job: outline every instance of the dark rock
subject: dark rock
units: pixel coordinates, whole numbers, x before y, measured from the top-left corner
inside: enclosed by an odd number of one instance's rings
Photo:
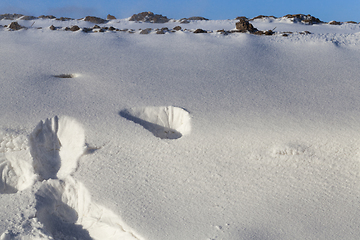
[[[253,25],[246,20],[242,19],[240,19],[240,21],[236,23],[236,29],[240,31],[241,32],[245,32],[249,31],[251,33],[258,31],[257,29],[253,27]]]
[[[322,23],[323,22],[319,19],[312,16],[308,14],[309,15],[299,14],[289,14],[284,16],[286,18],[292,19],[293,22],[302,22],[302,23],[311,25],[314,24]]]
[[[91,32],[93,30],[90,28],[83,28],[82,31],[86,33]]]
[[[217,32],[224,35],[228,35],[229,33],[229,32],[224,30],[224,29],[220,30],[217,30]]]
[[[87,16],[82,20],[90,22],[97,24],[103,24],[107,22],[107,20],[100,18],[92,16]]]
[[[183,18],[178,21],[182,24],[190,23],[190,21],[200,20],[198,21],[205,20],[205,21],[209,20],[209,19],[202,17],[195,16],[193,17],[187,18]]]
[[[97,25],[94,25],[93,29],[100,29],[101,27]]]
[[[165,34],[165,31],[161,29],[159,30],[158,31],[157,29],[156,34]]]
[[[37,18],[46,19],[55,19],[56,17],[52,15],[48,15],[44,16],[46,15],[42,15]]]
[[[111,26],[107,29],[110,31],[115,31],[116,29],[112,26]]]
[[[50,28],[50,30],[56,30],[56,28],[52,25],[48,28]]]
[[[71,27],[70,30],[71,31],[76,31],[81,30],[79,29],[81,28],[76,25],[75,25]]]
[[[25,15],[19,14],[1,14],[0,16],[0,20],[13,20],[18,19],[23,16]]]
[[[37,19],[37,17],[31,16],[23,16],[19,19],[24,20],[32,20]]]
[[[119,31],[126,32],[129,30],[127,29],[122,29]]]
[[[70,28],[69,27],[65,27],[64,31],[65,30],[66,31],[70,31]]]
[[[135,14],[130,17],[129,21],[135,21],[139,22],[140,21],[144,22],[159,23],[165,23],[169,21],[170,19],[169,20],[166,16],[158,15],[160,14],[155,14],[152,12],[140,12],[142,13]]]
[[[276,33],[271,30],[268,30],[263,32],[265,33],[263,34],[268,35],[272,35]]]
[[[348,21],[346,22],[345,23],[357,24],[357,22],[353,21]]]
[[[341,22],[333,21],[331,21],[327,24],[334,25],[341,25]]]
[[[271,18],[276,19],[276,17],[272,16],[258,15],[260,16],[257,16],[249,20],[250,21],[252,21],[258,19],[262,19]]]
[[[206,33],[208,32],[202,29],[197,29],[193,32],[196,33]]]
[[[241,20],[242,19],[248,21],[248,18],[244,16],[239,16],[234,19],[236,20]]]
[[[140,34],[149,34],[151,32],[151,28],[146,28],[148,29],[144,29],[140,31]]]
[[[55,19],[61,21],[65,21],[74,20],[72,18],[62,17],[58,18]]]
[[[116,19],[116,17],[112,15],[108,14],[107,16],[107,20],[112,20]]]
[[[192,17],[187,18],[185,19],[189,21],[196,20],[201,20],[202,22],[202,20],[206,21],[210,19],[208,19],[203,17],[198,16],[194,16]]]
[[[8,28],[17,31],[15,30],[19,30],[23,28],[25,28],[17,23],[19,22],[12,22],[8,27]]]
[[[172,29],[178,31],[182,29],[181,26],[176,26]]]

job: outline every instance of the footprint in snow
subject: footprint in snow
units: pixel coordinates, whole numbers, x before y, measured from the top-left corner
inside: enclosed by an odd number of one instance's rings
[[[54,239],[66,239],[70,238],[85,239],[126,239],[131,240],[142,239],[115,214],[109,210],[91,201],[90,194],[83,184],[73,179],[71,175],[77,168],[78,160],[85,150],[85,134],[83,128],[76,120],[69,117],[56,117],[39,122],[29,137],[30,151],[0,152],[0,167],[1,179],[0,193],[14,193],[25,189],[33,185],[36,180],[42,180],[41,186],[35,194],[36,200],[36,217],[43,225],[45,230],[51,234]],[[0,239],[13,239],[16,233],[9,231],[1,235]]]
[[[144,107],[125,109],[119,112],[120,116],[121,116],[135,123],[139,124],[152,133],[153,135],[162,139],[177,139],[191,132],[191,118],[189,112],[181,108],[170,106],[164,106],[162,107]]]

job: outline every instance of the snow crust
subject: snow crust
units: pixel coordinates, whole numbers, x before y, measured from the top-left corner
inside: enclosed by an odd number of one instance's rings
[[[273,36],[258,36],[245,33],[220,34],[217,29],[235,29],[235,20],[209,21],[194,21],[180,26],[184,29],[205,29],[210,33],[196,34],[184,30],[158,35],[153,31],[146,35],[140,34],[139,28],[175,27],[179,22],[162,24],[136,23],[123,20],[113,20],[100,26],[134,29],[134,33],[122,32],[92,33],[50,30],[48,26],[63,27],[74,25],[93,27],[92,23],[76,20],[63,22],[53,20],[17,21],[28,28],[13,32],[0,27],[0,167],[0,231],[2,239],[143,239],[151,240],[216,239],[357,239],[360,234],[360,178],[359,171],[360,119],[359,94],[360,28],[358,24],[330,25],[326,24],[308,25],[276,19],[259,19],[252,22],[259,30],[276,29]],[[0,25],[10,24],[9,20],[1,20]],[[284,31],[293,31],[286,37],[282,36]]]

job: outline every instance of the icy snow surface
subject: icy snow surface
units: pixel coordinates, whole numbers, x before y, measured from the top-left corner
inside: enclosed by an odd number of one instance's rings
[[[247,33],[219,34],[217,29],[234,30],[236,20],[196,21],[181,25],[182,30],[159,35],[152,31],[148,34],[141,34],[139,29],[167,27],[171,29],[180,24],[176,22],[157,24],[113,20],[100,26],[134,29],[133,33],[117,31],[98,33],[63,31],[61,27],[77,25],[81,28],[95,25],[81,20],[63,21],[37,19],[33,21],[17,21],[28,28],[13,32],[0,26],[0,176],[0,239],[143,239],[147,240],[332,239],[359,239],[360,233],[360,80],[360,28],[358,24],[330,25],[326,24],[308,25],[277,19],[259,19],[252,22],[259,30],[275,29],[276,35],[258,36]],[[200,27],[210,32],[198,34],[190,32]],[[1,20],[0,25],[8,25],[10,20]],[[285,38],[281,32],[293,31]],[[58,30],[49,30],[53,24]]]

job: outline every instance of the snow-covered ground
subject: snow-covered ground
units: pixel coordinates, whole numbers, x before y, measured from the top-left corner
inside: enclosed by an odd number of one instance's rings
[[[275,34],[270,36],[241,33],[222,34],[216,30],[234,30],[237,20],[192,21],[187,24],[171,21],[163,24],[130,22],[125,18],[98,25],[135,31],[76,32],[64,31],[63,27],[91,28],[94,24],[80,20],[62,21],[41,19],[17,21],[28,29],[13,31],[0,26],[0,204],[0,239],[129,239],[162,240],[317,239],[360,239],[360,25],[348,23],[340,25],[294,23],[283,18],[267,19],[250,21],[259,30],[274,30]],[[170,29],[179,25],[183,30],[156,34],[154,29],[166,27]],[[153,28],[149,34],[140,34],[140,29]],[[210,32],[197,34],[191,32],[199,28]],[[14,20],[0,20],[0,25],[8,25]],[[286,38],[282,32],[292,31]],[[49,30],[52,24],[58,29]]]

